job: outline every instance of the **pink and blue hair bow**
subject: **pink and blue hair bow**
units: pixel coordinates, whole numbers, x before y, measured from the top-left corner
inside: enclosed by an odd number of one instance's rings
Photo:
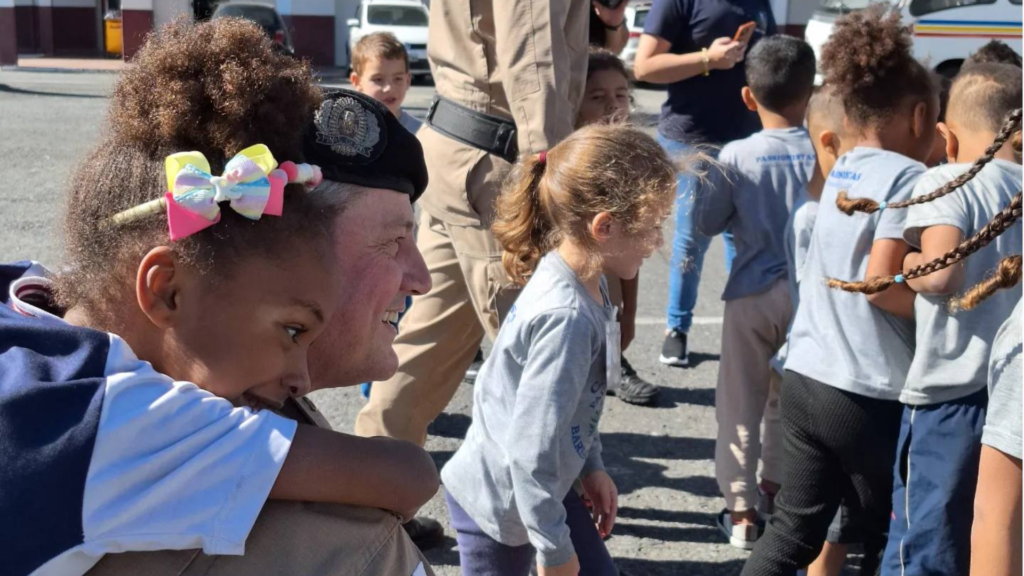
[[[228,162],[221,177],[212,175],[209,163],[203,154],[195,151],[178,153],[168,156],[165,163],[168,190],[162,198],[117,214],[112,219],[114,224],[130,221],[166,209],[170,239],[176,240],[190,236],[219,222],[221,214],[220,202],[229,202],[230,208],[239,214],[252,220],[258,220],[264,215],[282,215],[284,187],[291,182],[300,182],[309,187],[317,186],[323,178],[320,169],[315,166],[285,162],[279,166],[266,145],[258,144],[241,151]]]

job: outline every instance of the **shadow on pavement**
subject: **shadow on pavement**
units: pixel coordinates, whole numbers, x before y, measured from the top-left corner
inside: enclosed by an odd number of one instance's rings
[[[73,98],[102,99],[109,98],[105,95],[89,94],[81,94],[54,92],[44,92],[40,91],[23,89],[14,87],[4,84],[0,84],[0,93],[7,93],[23,95],[60,97]]]
[[[460,561],[459,553],[456,549],[457,544],[456,539],[450,536],[446,536],[441,544],[424,552],[424,555],[433,566],[460,566]]]
[[[456,414],[444,412],[435,419],[428,428],[428,434],[441,437],[463,440],[465,437],[471,422],[471,417],[463,414]]]
[[[641,458],[648,459],[705,460],[710,460],[714,458],[715,439],[661,436],[649,434],[612,432],[600,434],[604,458],[607,464],[616,460]]]
[[[744,564],[743,560],[735,560],[721,563],[710,562],[675,560],[615,559],[616,564],[622,573],[629,576],[735,576],[739,574]]]
[[[714,388],[674,388],[662,385],[660,394],[657,403],[651,408],[662,409],[671,409],[681,405],[709,406],[714,406],[715,392]]]

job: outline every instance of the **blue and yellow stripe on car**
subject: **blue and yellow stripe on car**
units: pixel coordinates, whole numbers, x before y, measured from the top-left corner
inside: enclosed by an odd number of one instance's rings
[[[1022,21],[963,21],[922,19],[914,24],[914,35],[921,37],[949,37],[1021,39],[1022,35]]]

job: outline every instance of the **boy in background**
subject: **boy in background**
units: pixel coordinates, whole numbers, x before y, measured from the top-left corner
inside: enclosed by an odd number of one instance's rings
[[[722,299],[726,301],[722,341],[721,365],[716,393],[716,415],[719,429],[716,445],[716,478],[727,503],[717,522],[732,546],[750,550],[760,535],[758,499],[771,500],[780,487],[782,462],[778,392],[781,379],[770,367],[770,362],[785,340],[793,309],[787,282],[785,230],[794,206],[804,193],[816,166],[815,152],[804,123],[815,74],[815,56],[808,43],[788,36],[773,36],[760,41],[747,55],[746,85],[742,90],[743,103],[760,117],[764,129],[752,136],[726,145],[718,156],[724,170],[710,193],[696,199],[697,229],[709,237],[731,229],[737,251]],[[763,462],[760,485],[757,480],[758,460]],[[766,426],[763,440],[760,433],[762,419]]]
[[[354,89],[383,103],[399,120],[403,127],[415,134],[423,123],[405,111],[401,107],[411,83],[408,61],[408,54],[404,45],[390,32],[378,32],[364,36],[353,48],[350,81]]]

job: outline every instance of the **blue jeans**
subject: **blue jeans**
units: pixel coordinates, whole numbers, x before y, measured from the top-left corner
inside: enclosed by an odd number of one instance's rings
[[[702,184],[694,174],[680,173],[678,178],[675,227],[669,276],[669,299],[667,309],[667,328],[687,333],[692,325],[693,311],[697,301],[699,281],[705,255],[712,238],[697,232],[694,210],[694,200],[698,194],[706,194],[714,192]],[[691,145],[666,138],[659,133],[656,139],[672,158],[695,151]],[[726,270],[730,270],[735,251],[732,234],[727,232],[723,234],[726,253]],[[708,149],[706,153],[717,157],[718,149]]]
[[[446,491],[445,496],[458,544],[462,576],[528,576],[535,561],[535,550],[532,545],[510,546],[498,542],[483,532],[477,524]],[[567,513],[566,522],[570,529],[570,535],[580,566],[580,574],[588,576],[618,576],[618,572],[585,504],[574,490],[570,490],[563,502]]]
[[[892,519],[881,572],[882,576],[939,574],[960,575],[970,572],[970,550],[975,494],[980,459],[981,439],[988,401],[987,388],[966,397],[941,404],[904,407],[895,471]]]

